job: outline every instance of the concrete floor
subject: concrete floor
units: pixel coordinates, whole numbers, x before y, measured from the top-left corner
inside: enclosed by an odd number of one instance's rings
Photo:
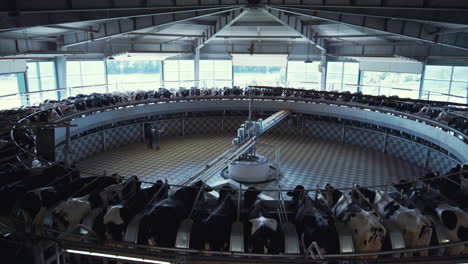
[[[273,144],[278,146],[281,151],[281,169],[284,175],[280,181],[283,189],[293,189],[298,183],[308,188],[315,188],[318,184],[321,188],[326,182],[338,187],[348,187],[355,183],[362,185],[377,185],[389,182],[395,182],[401,179],[412,179],[424,174],[425,170],[406,162],[381,153],[351,145],[325,141],[313,138],[267,135],[260,137],[260,143]],[[180,182],[202,168],[209,161],[231,146],[232,136],[203,135],[162,139],[161,150],[152,150],[142,143],[131,144],[120,148],[98,154],[78,162],[78,166],[84,173],[108,174],[117,173],[123,176],[137,175],[142,180],[153,181],[160,179],[165,179],[174,184]],[[273,149],[259,147],[257,152],[270,156],[270,161],[274,159]],[[259,188],[277,188],[276,182],[255,185]],[[218,179],[212,179],[211,182],[221,179],[220,175]]]

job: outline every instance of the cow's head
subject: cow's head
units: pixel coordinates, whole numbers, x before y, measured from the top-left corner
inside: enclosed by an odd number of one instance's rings
[[[292,197],[293,201],[296,203],[298,203],[303,200],[303,199],[308,193],[302,185],[297,185],[294,189],[293,191],[289,191],[287,194],[287,196]]]
[[[393,185],[398,191],[405,194],[410,195],[413,189],[413,184],[408,182],[409,181],[404,180],[400,180],[399,182]]]
[[[354,201],[356,201],[359,205],[367,210],[371,210],[372,209],[369,203],[372,204],[374,203],[376,194],[375,191],[370,190],[365,188],[360,188],[358,184],[357,189],[351,191],[351,195]]]
[[[181,188],[174,193],[174,197],[175,199],[183,202],[183,204],[188,205],[188,207],[192,207],[195,201],[200,190],[202,187],[204,192],[209,192],[214,190],[201,181],[197,181],[197,182],[190,186],[184,187]],[[205,195],[201,194],[200,195],[199,200],[203,200]]]
[[[259,190],[254,187],[249,187],[244,193],[244,208],[251,208],[254,203],[257,199],[258,196],[261,192],[261,190]]]
[[[129,197],[131,196],[140,190],[141,190],[141,183],[138,177],[136,176],[131,176],[125,183],[120,195],[122,197]]]
[[[321,190],[317,198],[327,205],[327,207],[331,209],[332,208],[336,205],[339,200],[343,195],[343,193],[327,183],[322,191]]]
[[[231,196],[236,194],[238,192],[228,185],[226,185],[221,188],[219,192],[219,198],[222,199],[226,198],[229,194]]]
[[[157,180],[155,184],[151,187],[152,191],[152,193],[156,194],[158,191],[158,200],[164,199],[168,197],[168,193],[170,189],[170,186],[166,184],[161,180]],[[164,189],[161,189],[162,188]]]

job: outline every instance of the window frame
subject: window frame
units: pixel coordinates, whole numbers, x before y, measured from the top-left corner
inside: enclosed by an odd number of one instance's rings
[[[233,65],[232,60],[222,59],[224,60],[212,60],[206,59],[208,60],[201,60],[199,61],[200,65],[199,74],[199,87],[202,87],[201,83],[213,83],[212,87],[207,87],[209,86],[208,84],[207,86],[202,88],[221,88],[226,87],[226,85],[219,85],[219,83],[225,83],[229,82],[231,84],[227,86],[231,86],[232,86],[233,80]],[[221,70],[217,70],[216,63],[221,61],[222,62],[229,62],[230,66],[228,67],[230,71]],[[229,79],[221,80],[217,80],[216,75],[222,73],[227,73],[229,72],[230,77]],[[201,64],[208,63],[212,64],[210,70],[203,70],[205,67]],[[203,78],[201,77],[205,74],[211,74],[212,78]]]
[[[316,60],[311,63],[304,63],[304,61],[292,60],[288,60],[286,72],[286,82],[287,87],[292,87],[290,83],[296,83],[301,82],[294,78],[290,78],[295,74],[299,74],[303,75],[303,79],[304,87],[300,87],[298,88],[320,90],[321,80],[321,74],[318,68],[321,62]],[[300,64],[300,63],[304,64],[303,70],[298,71],[290,69],[290,63],[295,64]],[[317,81],[318,82],[308,81],[308,76],[312,76],[311,75],[316,73]],[[315,65],[316,66],[315,70],[314,69]]]
[[[431,96],[439,97],[446,97],[445,101],[450,102],[452,98],[459,98],[454,96],[460,96],[458,95],[452,94],[452,89],[454,84],[465,84],[467,88],[466,99],[465,103],[468,103],[468,79],[465,81],[454,80],[454,75],[455,69],[459,67],[468,68],[468,66],[445,65],[426,65],[424,71],[424,77],[422,81],[421,92],[421,99],[426,99],[431,100]],[[446,67],[450,68],[450,78],[446,79],[438,79],[431,77],[427,78],[427,67]],[[444,93],[427,89],[426,85],[426,81],[431,82],[448,82],[448,89],[446,93]],[[435,95],[431,95],[431,92],[440,93],[440,95],[436,94]],[[427,93],[427,95],[424,94]]]
[[[174,89],[178,90],[180,87],[184,87],[188,89],[195,85],[196,80],[195,79],[195,62],[192,58],[192,60],[188,59],[182,59],[178,60],[166,60],[162,61],[162,75],[164,79],[164,80],[163,84],[165,88]],[[192,73],[192,77],[193,78],[189,79],[184,78],[182,81],[181,77],[181,61],[188,61],[192,63],[192,69],[188,71],[186,70],[182,71],[185,73],[191,72]],[[177,81],[168,81],[166,77],[168,72],[177,72]],[[167,70],[166,67],[169,67],[165,64],[168,62],[172,63],[175,62],[177,63],[177,71]],[[181,85],[184,84],[188,84],[186,83],[191,83],[191,87],[185,87],[188,85]],[[175,85],[171,85],[171,83],[177,83],[177,86],[173,87]]]
[[[28,103],[28,105],[31,105],[31,99],[29,95],[31,93],[37,93],[40,99],[38,103],[42,103],[46,100],[60,100],[60,92],[57,87],[58,87],[57,73],[56,62],[47,60],[49,61],[33,61],[27,62],[27,68],[25,76],[27,85],[26,86],[27,91],[28,95],[26,100]],[[52,63],[53,67],[52,75],[42,76],[41,74],[40,63]],[[43,90],[42,77],[47,78],[52,77],[54,81],[53,82],[55,87],[53,89],[49,89]],[[35,77],[29,77],[27,73],[30,65],[34,64],[36,75]],[[44,94],[47,92],[53,92],[56,91],[56,99],[52,99],[46,98],[44,100]],[[31,80],[35,80],[37,85],[38,89],[37,91],[30,91]]]

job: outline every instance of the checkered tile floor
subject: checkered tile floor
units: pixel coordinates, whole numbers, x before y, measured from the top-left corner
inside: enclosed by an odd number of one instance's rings
[[[426,171],[409,163],[378,152],[346,144],[325,141],[312,138],[269,135],[265,135],[260,138],[260,143],[277,145],[281,152],[281,170],[284,174],[280,182],[283,188],[294,188],[297,184],[301,184],[308,188],[314,188],[329,183],[337,187],[348,187],[355,183],[362,185],[373,185],[384,184],[388,181],[395,182],[402,178],[411,179],[422,175]],[[225,150],[230,147],[232,136],[201,135],[195,136],[168,138],[162,139],[161,150],[152,150],[142,143],[131,144],[120,148],[98,154],[78,162],[78,167],[85,172],[102,174],[104,171],[108,174],[117,173],[123,176],[137,175],[142,180],[153,181],[164,177],[171,183],[177,183],[201,169],[206,163]],[[274,149],[259,146],[258,152],[268,156],[270,160],[274,160]],[[277,182],[255,185],[261,188],[277,188]]]

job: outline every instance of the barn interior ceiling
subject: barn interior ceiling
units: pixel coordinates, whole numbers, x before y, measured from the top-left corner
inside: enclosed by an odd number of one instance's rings
[[[50,1],[9,0],[0,2],[0,58],[47,58],[67,55],[78,59],[107,57],[128,52],[133,53],[163,53],[176,54],[180,57],[191,58],[198,56],[203,59],[229,58],[231,53],[250,54],[288,54],[290,60],[302,60],[306,57],[317,58],[324,54],[336,59],[377,58],[407,58],[418,61],[446,59],[468,61],[468,2],[451,0],[422,0],[406,1],[386,0],[376,1],[354,0],[286,0],[278,1],[270,0],[254,1],[232,0],[198,0],[134,1],[130,0],[110,1],[84,1],[80,0]]]

